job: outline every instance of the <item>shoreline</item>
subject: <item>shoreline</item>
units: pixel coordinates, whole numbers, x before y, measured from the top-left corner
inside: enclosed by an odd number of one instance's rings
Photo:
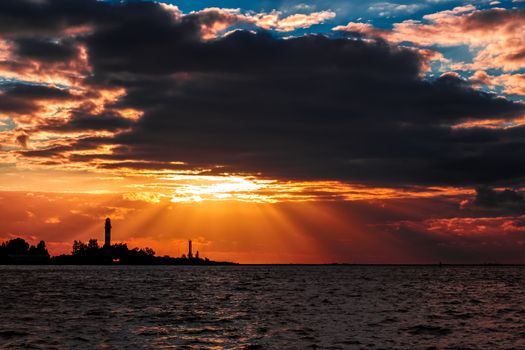
[[[434,267],[438,268],[445,267],[525,267],[525,263],[515,264],[500,264],[494,263],[482,264],[467,264],[469,263],[461,264],[388,264],[369,264],[335,263],[321,264],[295,263],[285,264],[275,263],[247,264],[232,262],[212,262],[208,263],[200,263],[194,264],[190,263],[176,264],[177,263],[169,264],[121,264],[117,263],[111,264],[70,264],[48,263],[36,264],[26,263],[6,264],[0,263],[0,266],[230,266],[234,267],[243,266],[273,266],[278,267],[299,266],[324,267],[328,266],[339,267],[402,267]]]

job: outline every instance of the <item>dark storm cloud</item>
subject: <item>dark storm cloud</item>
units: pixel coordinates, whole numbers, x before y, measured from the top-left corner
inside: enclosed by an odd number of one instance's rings
[[[105,3],[92,0],[44,0],[40,1],[26,0],[8,0],[0,2],[0,33],[6,37],[12,37],[32,35],[40,37],[47,35],[55,35],[60,32],[69,27],[86,25],[92,23],[101,23],[105,17],[105,13],[111,11],[111,7]]]
[[[525,213],[525,197],[523,193],[512,189],[497,190],[487,187],[480,187],[476,189],[476,196],[472,203],[475,208],[484,209],[510,214],[521,214]]]
[[[39,108],[36,102],[50,100],[64,100],[73,98],[69,91],[53,87],[36,85],[18,84],[10,84],[8,85],[0,86],[0,112],[6,112],[24,114],[34,112]]]
[[[124,87],[127,93],[115,107],[132,107],[145,113],[130,131],[111,138],[80,140],[77,147],[87,147],[83,142],[119,145],[113,154],[98,157],[127,161],[129,166],[147,160],[162,167],[172,161],[182,161],[193,167],[221,165],[220,171],[261,174],[265,176],[292,179],[333,179],[379,184],[416,184],[465,185],[521,182],[524,174],[525,136],[523,127],[508,129],[452,128],[455,124],[487,118],[505,120],[525,114],[524,105],[478,91],[456,77],[448,76],[432,80],[423,79],[420,73],[424,58],[416,52],[378,40],[369,41],[311,35],[285,39],[278,38],[266,32],[237,31],[222,38],[201,40],[201,27],[225,20],[225,14],[218,11],[177,17],[156,3],[127,3],[115,5],[92,1],[72,2],[48,1],[40,8],[56,8],[48,23],[40,17],[30,28],[65,28],[72,25],[89,24],[93,30],[75,40],[86,46],[92,71],[87,83],[102,86]],[[8,24],[0,24],[0,30],[26,33],[29,29],[22,26],[38,13],[35,5],[26,4],[27,19],[21,7]],[[86,128],[74,117],[66,128]]]
[[[91,130],[96,131],[104,130],[113,131],[130,127],[135,123],[131,120],[125,118],[116,112],[106,111],[101,114],[92,114],[81,111],[72,112],[69,120],[62,121],[56,121],[40,127],[40,130],[60,132],[83,131]]]
[[[64,40],[62,41],[45,40],[32,38],[25,38],[16,40],[16,45],[15,52],[18,56],[47,62],[64,61],[70,60],[76,57],[78,53],[78,49],[73,41]]]
[[[66,90],[53,87],[38,85],[15,84],[5,86],[4,94],[10,97],[17,98],[29,99],[34,100],[55,100],[68,99],[72,97],[70,93]]]
[[[96,76],[126,85],[128,93],[122,104],[146,111],[145,115],[132,132],[118,136],[114,142],[130,146],[125,151],[131,157],[161,160],[176,159],[191,163],[223,164],[230,171],[262,173],[269,176],[309,179],[323,178],[377,182],[448,183],[468,183],[505,178],[508,174],[495,173],[483,160],[490,149],[483,145],[489,138],[500,148],[501,133],[482,130],[453,130],[450,125],[470,119],[515,117],[524,109],[521,105],[474,90],[457,78],[446,77],[433,81],[424,81],[419,78],[421,58],[413,52],[393,47],[383,42],[371,43],[314,36],[284,40],[276,39],[264,33],[237,32],[225,38],[207,43],[196,42],[193,49],[182,50],[180,55],[173,54],[162,70],[159,63],[149,62],[144,66],[175,75],[169,78],[127,80],[133,70],[147,75],[149,68],[140,69],[141,61],[128,60],[130,66],[122,71],[106,70],[106,62],[119,62],[123,57],[109,46],[93,60]],[[461,162],[470,162],[481,171],[473,173],[461,167]],[[186,51],[202,53],[194,59],[184,57]],[[518,176],[521,171],[514,158],[509,172],[518,167]]]
[[[31,150],[22,151],[19,153],[26,157],[47,158],[63,157],[62,156],[63,152],[72,150],[74,149],[70,146],[56,146],[49,148],[45,149]]]
[[[515,204],[521,204],[525,203],[525,199],[523,194],[515,190],[507,189],[500,191],[495,190],[491,188],[485,187],[480,187],[476,189],[476,195],[475,204],[486,207],[497,207],[502,205]]]

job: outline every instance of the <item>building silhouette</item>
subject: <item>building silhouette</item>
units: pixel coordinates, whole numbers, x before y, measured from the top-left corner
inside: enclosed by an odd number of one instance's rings
[[[188,259],[192,259],[193,258],[192,249],[192,242],[193,241],[189,240],[188,251]]]
[[[110,218],[106,218],[105,223],[105,242],[104,246],[109,247],[111,246],[111,227],[112,229]]]

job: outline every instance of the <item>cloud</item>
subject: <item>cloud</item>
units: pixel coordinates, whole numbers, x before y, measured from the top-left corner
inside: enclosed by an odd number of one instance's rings
[[[354,22],[350,22],[345,25],[340,25],[333,28],[334,31],[344,31],[352,33],[361,34],[369,36],[380,37],[386,35],[388,35],[388,31],[382,29],[376,28],[370,23]]]
[[[368,8],[369,11],[377,13],[380,16],[392,16],[398,14],[411,14],[420,10],[425,7],[425,4],[402,4],[386,2],[379,2],[375,3],[372,3]]]
[[[103,2],[99,2],[90,0],[78,0],[73,3],[66,0],[54,0],[48,1],[38,4],[30,0],[25,0],[15,1],[9,0],[0,2],[0,31],[2,34],[2,38],[14,38],[31,36],[40,37],[50,37],[62,34],[66,31],[73,31],[76,29],[84,28],[88,25],[95,19],[97,23],[106,22],[106,19],[110,18],[119,5],[112,6]],[[135,5],[135,7],[140,7],[140,5]]]
[[[21,134],[16,137],[16,141],[24,148],[27,148],[27,144],[29,139],[29,136],[25,134]]]
[[[515,206],[516,204],[521,205],[525,204],[525,199],[523,194],[515,190],[507,189],[501,191],[497,191],[491,188],[484,187],[476,188],[476,196],[474,204],[483,207],[497,207],[509,205]]]
[[[333,18],[337,15],[332,11],[322,11],[305,14],[292,14],[287,16],[283,16],[282,12],[278,11],[272,11],[274,12],[258,14],[252,17],[254,20],[256,25],[265,29],[273,29],[282,32],[290,32],[299,29],[307,28]]]
[[[475,84],[479,85],[483,84],[493,89],[495,86],[500,86],[503,88],[503,92],[507,94],[525,95],[525,74],[509,74],[491,75],[486,72],[482,70],[477,70],[469,79]]]
[[[0,91],[0,112],[7,112],[17,114],[29,114],[35,112],[39,109],[38,103],[41,102],[60,101],[72,98],[72,95],[68,91],[54,87],[34,85],[16,84],[11,84],[3,87]]]
[[[495,189],[485,186],[476,188],[476,192],[474,198],[466,200],[462,203],[462,209],[475,214],[478,216],[484,216],[488,217],[492,216],[499,217],[497,216],[525,215],[525,198],[522,191],[514,189]]]
[[[282,11],[274,10],[268,13],[264,12],[258,13],[241,13],[240,9],[207,8],[202,10],[193,12],[180,18],[184,22],[192,22],[197,25],[201,33],[201,37],[205,39],[212,39],[217,37],[219,33],[240,24],[250,24],[266,30],[274,30],[280,32],[291,32],[298,29],[305,29],[324,22],[335,17],[336,13],[329,10],[315,12],[286,14]]]
[[[119,112],[107,110],[100,114],[94,115],[95,114],[86,113],[80,109],[71,113],[69,120],[51,120],[47,125],[43,125],[39,127],[40,130],[60,132],[87,131],[85,130],[105,130],[114,131],[131,127],[133,125],[134,121],[124,117]]]
[[[40,6],[28,4],[13,13],[11,22],[0,27],[11,41],[8,57],[13,64],[34,62],[47,64],[46,73],[59,71],[58,65],[67,63],[67,74],[60,73],[71,85],[59,90],[68,96],[62,100],[41,105],[36,92],[21,99],[13,92],[5,91],[3,106],[5,113],[20,110],[29,115],[16,120],[19,130],[30,137],[28,149],[18,152],[19,161],[44,166],[50,161],[107,170],[119,167],[142,169],[147,160],[149,169],[172,170],[175,161],[179,171],[208,171],[209,175],[232,174],[252,175],[283,180],[333,180],[382,186],[440,185],[469,186],[482,184],[517,183],[523,181],[523,127],[485,129],[477,127],[456,128],[458,124],[488,120],[509,121],[525,114],[525,105],[495,95],[478,91],[468,81],[449,75],[430,80],[422,78],[430,52],[406,48],[385,41],[310,35],[283,39],[265,30],[237,30],[225,36],[216,35],[243,16],[238,10],[211,9],[183,15],[177,9],[150,2],[111,3],[83,0],[77,3],[52,0]],[[17,57],[17,39],[37,37],[36,47],[42,42],[63,43],[78,49],[72,56],[40,57],[35,49],[31,57]],[[309,25],[329,15],[305,17],[284,16],[269,26],[277,31]],[[45,14],[58,23],[46,23]]]
[[[472,5],[465,5],[448,10],[426,15],[422,18],[426,21],[408,20],[394,24],[392,29],[378,29],[371,26],[352,22],[345,26],[337,26],[333,30],[358,32],[365,35],[378,36],[396,42],[411,42],[418,45],[425,46],[439,45],[446,46],[468,45],[475,54],[473,63],[456,65],[455,68],[472,70],[495,68],[511,71],[518,70],[525,67],[525,42],[522,34],[525,30],[525,11],[521,9],[508,9],[494,8],[486,10],[478,10]]]
[[[78,54],[78,49],[73,41],[63,40],[65,41],[58,41],[29,38],[23,38],[15,41],[15,46],[14,53],[19,56],[32,59],[49,62],[62,61],[67,61],[76,58]]]

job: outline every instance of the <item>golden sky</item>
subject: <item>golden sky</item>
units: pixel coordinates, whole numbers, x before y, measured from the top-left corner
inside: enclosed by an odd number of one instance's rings
[[[44,238],[52,254],[69,253],[73,240],[102,239],[104,218],[112,218],[114,240],[176,256],[184,253],[189,238],[204,257],[248,263],[362,263],[523,262],[525,200],[523,194],[525,134],[525,41],[525,13],[518,2],[412,2],[405,4],[358,2],[304,5],[248,2],[236,8],[221,8],[212,1],[202,8],[169,2],[117,2],[83,0],[67,6],[56,0],[37,1],[23,0],[0,3],[0,241],[20,236],[34,242]]]

